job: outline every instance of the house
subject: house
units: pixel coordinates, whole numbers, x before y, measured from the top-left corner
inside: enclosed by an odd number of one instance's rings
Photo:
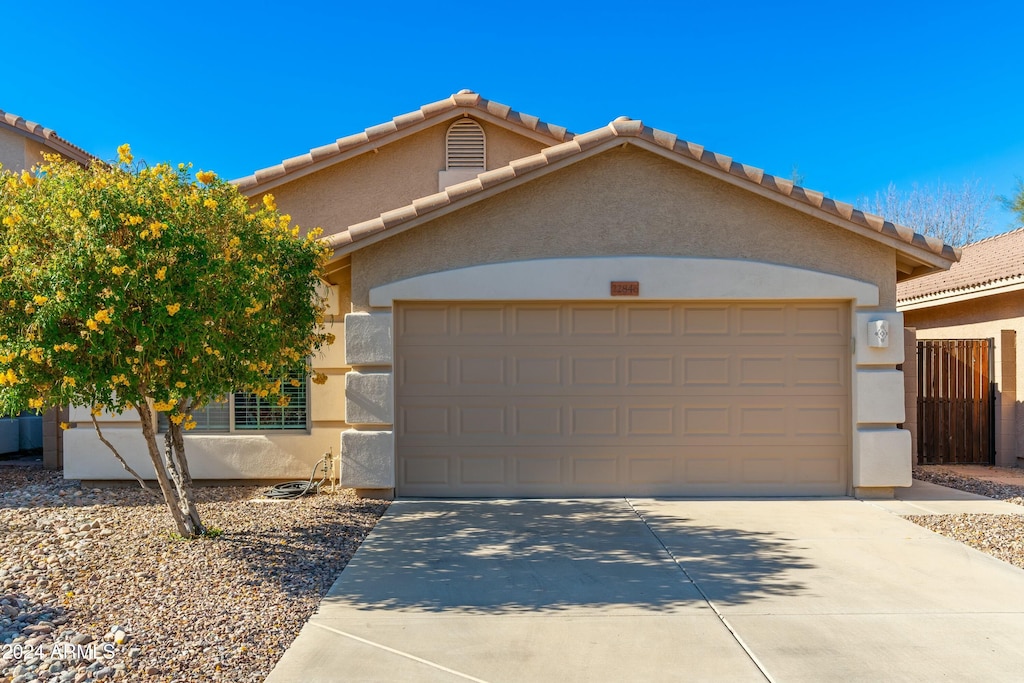
[[[55,131],[11,113],[0,110],[0,167],[12,171],[27,169],[43,161],[43,154],[59,154],[70,160],[86,165],[95,160],[94,156],[58,135]],[[58,427],[60,421],[64,418],[60,411],[52,410],[43,414],[42,437],[44,467],[57,470],[62,466],[63,444],[62,432]]]
[[[450,97],[234,181],[254,201],[269,191],[302,227],[322,226],[333,253],[329,268],[332,326],[340,341],[314,363],[331,381],[308,387],[306,418],[273,430],[238,429],[238,397],[213,419],[218,429],[188,435],[193,477],[233,479],[303,477],[324,450],[340,450],[342,483],[359,490],[418,496],[737,495],[892,495],[893,487],[910,485],[910,435],[896,426],[904,420],[902,315],[896,311],[896,282],[949,268],[958,255],[948,246],[624,116],[581,136],[465,90]],[[68,476],[107,480],[126,476],[89,431],[68,431]],[[130,438],[114,422],[103,429],[112,442]]]
[[[1020,360],[1017,342],[1018,334],[1024,334],[1024,227],[963,246],[961,260],[948,269],[897,285],[897,309],[904,315],[904,323],[921,340],[956,339],[992,339],[994,344],[992,377],[996,390],[995,433],[995,465],[1016,467],[1019,458],[1024,458],[1024,419],[1017,397],[1017,387],[1022,386],[1024,365]],[[908,386],[908,393],[916,398],[916,386]]]

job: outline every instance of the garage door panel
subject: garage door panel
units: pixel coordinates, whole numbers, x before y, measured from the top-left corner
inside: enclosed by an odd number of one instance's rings
[[[403,347],[445,344],[475,344],[485,340],[488,344],[578,346],[621,345],[626,338],[631,344],[642,346],[662,344],[752,346],[777,343],[783,338],[788,345],[847,346],[850,334],[848,315],[842,306],[819,304],[760,305],[756,304],[658,304],[602,305],[512,304],[508,305],[419,303],[402,305],[395,322],[396,335],[401,337]]]
[[[523,348],[509,346],[475,347],[416,347],[405,350],[397,365],[397,386],[401,396],[471,396],[558,395],[566,393],[603,393],[609,395],[707,395],[744,393],[761,394],[772,393],[849,396],[848,352],[844,349],[828,352],[774,352],[734,350],[726,347],[686,349],[661,346],[627,350]]]
[[[758,444],[839,445],[847,443],[847,404],[831,396],[810,402],[783,396],[700,397],[696,396],[666,397],[619,397],[599,396],[517,397],[513,404],[500,397],[465,397],[440,403],[437,397],[409,396],[402,401],[396,426],[399,449],[444,442],[457,446],[506,446],[522,444],[557,446],[586,445],[603,446],[612,443],[673,446]]]
[[[400,304],[396,307],[396,428],[400,495],[812,495],[846,493],[850,435],[849,311],[846,305],[814,303],[618,303]]]
[[[728,496],[739,495],[843,495],[846,491],[845,476],[846,448],[794,448],[782,445],[745,453],[726,447],[707,447],[684,451],[662,447],[634,447],[625,452],[617,448],[502,449],[495,450],[431,448],[417,449],[401,461],[398,484],[404,495],[429,496],[450,496],[453,489],[469,495],[486,496],[519,495],[528,496],[641,495]]]

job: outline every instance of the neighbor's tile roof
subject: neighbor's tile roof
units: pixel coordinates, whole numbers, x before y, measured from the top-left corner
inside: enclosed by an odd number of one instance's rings
[[[82,164],[87,164],[99,159],[92,154],[61,137],[53,130],[14,114],[0,110],[0,123],[28,134],[52,149]]]
[[[345,230],[322,239],[335,250],[351,251],[347,247],[377,234],[393,230],[404,224],[482,192],[490,188],[583,153],[603,144],[615,145],[630,141],[652,145],[677,156],[680,160],[712,173],[730,175],[863,228],[924,250],[949,260],[957,259],[957,251],[937,239],[923,236],[906,227],[889,222],[878,216],[857,210],[851,205],[825,197],[822,193],[801,187],[786,179],[770,175],[758,168],[735,162],[729,157],[706,150],[702,146],[679,139],[675,134],[644,126],[641,121],[621,117],[603,127],[574,137],[569,141],[544,149],[540,153],[513,161],[509,165],[482,173],[472,180],[450,186],[438,193],[415,200],[409,205],[386,212],[375,218],[350,226]]]
[[[467,90],[463,90],[445,99],[423,106],[418,110],[394,117],[391,121],[370,127],[361,132],[341,138],[329,144],[312,149],[308,153],[287,159],[277,165],[258,170],[254,174],[231,181],[243,192],[254,190],[263,184],[291,174],[334,157],[349,154],[363,147],[369,148],[383,139],[403,132],[431,119],[442,118],[460,110],[476,110],[549,138],[555,143],[571,139],[574,135],[563,127],[544,122],[536,117],[513,110],[509,106],[485,99],[477,93]]]
[[[948,271],[938,272],[897,284],[897,300],[901,305],[924,300],[939,295],[953,295],[992,288],[1024,277],[1024,227],[963,246],[961,260],[952,265]]]

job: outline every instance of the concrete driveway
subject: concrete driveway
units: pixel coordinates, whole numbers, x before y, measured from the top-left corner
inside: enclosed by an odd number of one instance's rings
[[[625,680],[748,681],[1012,681],[1024,676],[1024,572],[903,520],[894,514],[949,510],[955,502],[922,500],[919,486],[916,499],[877,504],[849,499],[764,500],[398,501],[392,505],[268,679],[269,683],[329,681],[621,681]],[[960,505],[991,512],[1024,512],[1024,508],[968,497]]]

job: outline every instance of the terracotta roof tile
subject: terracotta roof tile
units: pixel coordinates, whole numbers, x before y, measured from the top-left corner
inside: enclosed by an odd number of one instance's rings
[[[904,305],[925,301],[937,297],[941,298],[998,287],[1024,278],[1024,227],[1016,229],[963,246],[960,261],[952,265],[949,270],[928,275],[899,283],[897,287],[897,302]],[[927,238],[934,242],[934,238]]]
[[[337,250],[377,232],[397,227],[396,218],[404,222],[453,204],[482,191],[579,155],[585,151],[609,142],[613,144],[634,140],[664,149],[669,153],[707,166],[710,172],[723,172],[812,207],[861,228],[891,237],[910,246],[925,250],[947,261],[955,261],[958,252],[940,240],[925,237],[904,226],[896,225],[877,216],[855,209],[851,205],[826,198],[822,193],[795,185],[792,181],[765,173],[762,169],[734,162],[730,157],[708,151],[699,145],[678,139],[672,134],[645,126],[639,121],[626,120],[621,117],[606,126],[577,136],[570,140],[544,149],[538,154],[513,161],[507,166],[482,173],[474,179],[450,186],[440,193],[415,201],[403,210],[389,212],[381,217],[352,226],[348,230],[323,238],[325,243]],[[1024,257],[1024,236],[1020,248]]]
[[[58,135],[53,129],[47,128],[37,123],[11,113],[0,110],[0,125],[5,125],[28,134],[52,149],[81,164],[88,164],[99,159],[95,156]]]
[[[372,126],[361,132],[341,138],[332,143],[315,148],[308,153],[294,157],[281,164],[258,170],[251,175],[231,181],[243,191],[259,192],[259,185],[279,178],[283,175],[294,173],[313,165],[392,136],[434,118],[448,115],[463,109],[470,113],[475,110],[544,135],[556,143],[571,139],[573,135],[564,128],[546,123],[536,117],[520,113],[503,104],[492,102],[471,91],[464,90],[445,99],[424,105],[418,110],[397,116],[390,121]]]

